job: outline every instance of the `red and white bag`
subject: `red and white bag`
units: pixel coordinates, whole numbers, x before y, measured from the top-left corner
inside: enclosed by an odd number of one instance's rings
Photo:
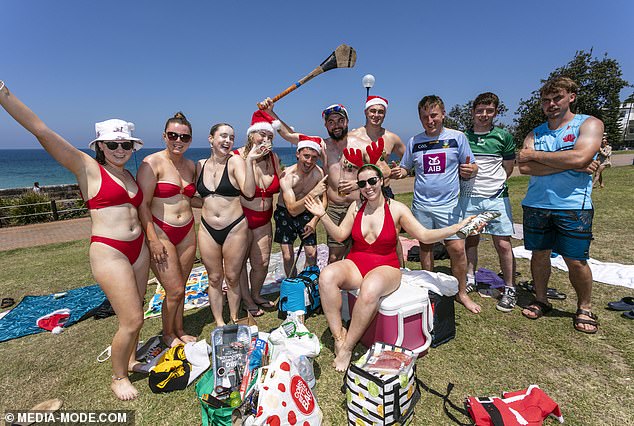
[[[272,425],[304,425],[317,426],[322,424],[323,415],[311,390],[305,380],[301,377],[297,368],[290,360],[286,352],[282,352],[268,368],[268,372],[263,382],[259,386],[259,397],[256,417],[253,426]]]

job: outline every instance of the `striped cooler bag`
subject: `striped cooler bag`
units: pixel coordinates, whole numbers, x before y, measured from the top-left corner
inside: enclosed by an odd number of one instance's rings
[[[408,349],[377,341],[358,361],[351,363],[346,373],[344,388],[346,395],[348,420],[348,424],[353,426],[388,425],[408,425],[412,420],[415,406],[420,398],[420,394],[416,380],[416,354]],[[374,355],[388,351],[399,353],[412,358],[411,365],[407,368],[403,368],[400,373],[382,373],[368,367],[368,362]]]

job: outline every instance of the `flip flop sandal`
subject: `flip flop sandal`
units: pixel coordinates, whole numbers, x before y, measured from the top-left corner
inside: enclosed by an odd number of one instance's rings
[[[7,308],[14,305],[15,304],[15,300],[12,298],[6,297],[8,298],[3,298],[1,302],[0,303],[0,308],[3,309]]]
[[[622,315],[624,317],[631,320],[634,320],[634,309],[630,310],[632,311],[623,312]]]
[[[250,313],[252,317],[259,317],[264,315],[265,313],[265,311],[264,311],[257,306],[254,308],[246,308],[245,306],[245,310]]]
[[[553,309],[552,304],[539,301],[535,300],[528,305],[523,309],[525,309],[535,314],[534,318],[523,313],[522,311],[522,315],[527,318],[532,320],[536,320],[542,317],[548,313]]]
[[[260,308],[265,309],[272,309],[276,307],[275,303],[267,300],[267,301],[259,303],[257,302],[255,302]]]
[[[610,302],[608,304],[608,308],[612,310],[621,311],[627,311],[634,310],[634,297],[623,297],[620,301]]]
[[[599,324],[597,315],[592,312],[587,310],[581,309],[577,309],[575,316],[573,319],[573,326],[575,330],[587,334],[593,334],[597,333]],[[585,324],[590,325],[594,327],[594,329],[587,330],[587,329],[578,328],[578,324]],[[591,319],[585,319],[579,318],[579,315],[584,315],[589,317]]]
[[[477,283],[475,282],[471,283],[469,283],[467,284],[465,289],[466,293],[470,293],[476,291],[477,289]]]

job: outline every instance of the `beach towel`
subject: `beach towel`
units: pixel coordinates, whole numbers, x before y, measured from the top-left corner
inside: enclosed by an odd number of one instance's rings
[[[70,309],[70,315],[63,328],[68,328],[78,321],[89,311],[99,306],[107,299],[97,284],[70,290],[60,293],[38,296],[25,296],[22,301],[0,320],[0,342],[47,331],[37,325],[38,319],[59,309]]]
[[[208,281],[207,272],[204,266],[200,266],[192,269],[185,287],[184,309],[187,310],[195,308],[207,306],[209,305],[207,289],[208,285]],[[165,298],[165,290],[159,283],[154,294],[149,303],[147,311],[144,314],[144,319],[155,317],[161,314],[162,305]]]
[[[593,276],[593,280],[604,283],[614,285],[621,286],[634,289],[634,265],[625,265],[614,263],[603,262],[590,258],[588,261]],[[516,258],[522,258],[531,259],[532,252],[525,249],[523,245],[513,248],[513,253]],[[569,271],[561,254],[555,257],[551,258],[551,265],[564,271]]]
[[[186,285],[184,305],[184,310],[203,307],[209,305],[207,292],[208,282],[207,272],[204,266],[200,266],[192,269]],[[281,282],[285,277],[281,251],[271,254],[268,271],[261,292],[262,295],[279,293]],[[144,319],[155,317],[161,315],[162,304],[165,297],[165,291],[161,285],[157,282],[157,288],[149,303],[148,308],[144,314]],[[328,247],[324,244],[317,245],[317,264],[321,270],[328,264]],[[303,270],[305,262],[305,255],[302,250],[297,262],[297,270]],[[247,274],[250,270],[250,264],[247,260]],[[223,283],[223,288],[226,288],[226,283]]]

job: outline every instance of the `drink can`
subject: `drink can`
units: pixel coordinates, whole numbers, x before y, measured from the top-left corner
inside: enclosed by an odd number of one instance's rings
[[[479,214],[471,220],[456,233],[460,238],[464,239],[471,235],[475,235],[481,232],[488,222],[500,216],[502,214],[499,212],[488,211]]]

